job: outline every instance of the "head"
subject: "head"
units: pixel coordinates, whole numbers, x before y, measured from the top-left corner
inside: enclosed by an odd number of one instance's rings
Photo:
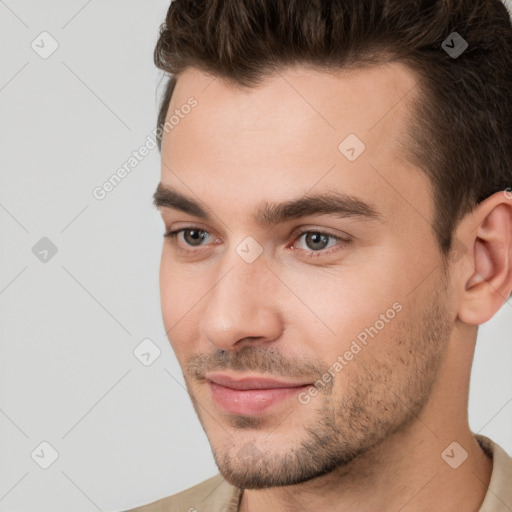
[[[345,2],[172,1],[154,53],[157,66],[170,74],[158,118],[159,146],[162,154],[162,182],[155,194],[169,236],[164,239],[160,275],[164,326],[183,371],[191,398],[209,440],[220,471],[232,484],[251,489],[300,483],[335,470],[348,470],[352,462],[408,428],[423,414],[433,421],[441,396],[453,400],[454,414],[466,415],[467,393],[451,394],[450,390],[467,386],[478,325],[490,319],[512,293],[512,28],[509,13],[499,0],[445,0],[427,4],[394,0],[346,0]],[[234,391],[242,379],[271,378],[287,385],[279,390]],[[245,380],[245,387],[271,387],[270,382]],[[446,370],[458,359],[468,362],[455,372]],[[466,49],[452,33],[456,31],[468,44]]]

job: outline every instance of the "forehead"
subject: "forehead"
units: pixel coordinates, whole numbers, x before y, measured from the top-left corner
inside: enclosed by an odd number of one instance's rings
[[[429,215],[430,183],[409,160],[400,145],[404,135],[408,133],[407,118],[418,92],[416,77],[406,66],[399,63],[389,63],[364,69],[327,73],[305,66],[287,68],[265,79],[255,87],[245,88],[192,68],[186,69],[178,79],[168,110],[168,117],[181,113],[179,122],[164,136],[162,146],[162,182],[183,189],[183,179],[187,187],[193,186],[200,197],[212,198],[214,193],[234,196],[247,203],[264,197],[269,200],[282,201],[315,188],[317,192],[332,189],[362,197],[372,196],[385,202],[381,192],[390,187],[396,191],[386,196],[423,203],[424,214]],[[359,155],[355,160],[348,159],[344,147],[353,145]],[[192,109],[181,109],[192,97],[198,104]],[[413,197],[408,198],[412,188],[419,188]]]
[[[164,139],[173,139],[188,126],[195,127],[207,121],[210,134],[229,135],[232,140],[240,140],[250,133],[264,132],[269,134],[267,142],[275,140],[273,136],[276,132],[281,136],[276,142],[293,141],[306,134],[310,136],[312,131],[335,134],[337,138],[345,133],[357,133],[366,138],[366,142],[393,136],[388,129],[393,126],[392,132],[407,130],[404,116],[411,108],[411,101],[415,96],[417,86],[416,77],[410,69],[397,61],[355,70],[334,69],[329,73],[304,65],[287,68],[267,77],[258,85],[248,88],[205,73],[195,68],[188,68],[178,78],[168,111],[168,118],[183,106],[192,95],[197,99],[199,108],[194,109],[194,115],[180,127],[176,126]],[[241,130],[234,133],[233,128]]]

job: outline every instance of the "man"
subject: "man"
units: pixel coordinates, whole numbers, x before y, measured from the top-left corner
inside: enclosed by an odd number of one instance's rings
[[[220,474],[179,494],[136,509],[140,511],[314,511],[493,512],[512,511],[512,458],[493,440],[470,432],[467,414],[469,380],[478,327],[502,308],[511,308],[512,262],[512,29],[509,14],[500,0],[456,1],[342,0],[305,2],[277,0],[176,1],[171,4],[155,50],[156,65],[171,74],[159,115],[162,161],[161,181],[153,199],[166,225],[159,279],[164,323],[196,411],[209,440]]]

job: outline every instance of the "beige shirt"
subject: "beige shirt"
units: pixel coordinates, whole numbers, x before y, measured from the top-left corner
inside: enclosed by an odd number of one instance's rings
[[[231,485],[218,473],[217,475],[175,495],[161,499],[148,505],[133,509],[126,512],[237,512],[242,494],[242,490]],[[475,434],[476,439],[484,450],[493,460],[493,468],[488,489],[479,512],[512,512],[512,458],[501,447],[485,436]]]

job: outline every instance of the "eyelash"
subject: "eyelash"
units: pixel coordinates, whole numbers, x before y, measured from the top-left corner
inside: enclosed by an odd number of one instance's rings
[[[186,255],[196,254],[199,252],[194,249],[191,250],[178,247],[176,240],[178,234],[190,230],[194,230],[211,235],[207,230],[192,226],[164,233],[164,238],[170,239],[173,245],[177,248],[179,252]],[[316,230],[302,230],[295,235],[294,241],[299,240],[303,235],[312,233],[325,236],[340,242],[342,246],[347,244],[351,241],[322,231]],[[327,256],[342,249],[329,248],[331,249],[324,249],[316,251],[300,249],[299,250],[307,253],[307,258],[311,258]]]

